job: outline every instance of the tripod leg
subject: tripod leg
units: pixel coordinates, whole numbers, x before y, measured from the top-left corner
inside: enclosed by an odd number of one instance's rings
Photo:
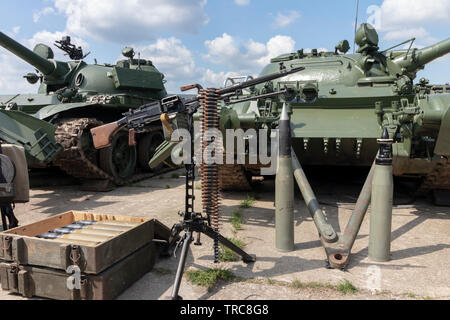
[[[206,234],[206,235],[214,240],[214,239],[218,239],[218,241],[231,250],[242,257],[242,259],[245,263],[249,263],[254,262],[256,261],[255,257],[251,256],[244,251],[240,248],[224,237],[219,233],[218,233],[208,226],[204,225],[202,232]]]
[[[8,228],[6,217],[6,209],[5,207],[1,207],[1,215],[2,225],[3,231],[6,231]]]
[[[13,208],[11,204],[10,204],[5,208],[6,212],[6,215],[8,219],[9,224],[8,225],[8,229],[14,228],[18,226],[18,221],[16,217],[15,216]]]
[[[177,271],[173,289],[171,299],[174,300],[183,300],[181,299],[183,298],[178,295],[181,282],[184,271],[186,260],[187,255],[189,248],[191,242],[193,237],[192,235],[192,231],[187,231],[184,237],[183,241],[184,241],[181,254]]]

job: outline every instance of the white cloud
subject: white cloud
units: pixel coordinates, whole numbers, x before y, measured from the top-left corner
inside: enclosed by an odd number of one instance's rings
[[[71,33],[83,37],[88,36],[100,40],[106,40],[114,42],[135,41],[142,41],[153,39],[158,32],[194,33],[203,25],[209,22],[209,19],[204,11],[206,0],[134,0],[130,1],[116,0],[52,0],[56,9],[67,17],[66,29]]]
[[[242,74],[235,72],[217,72],[217,73],[209,69],[203,70],[205,69],[201,70],[203,75],[201,79],[202,83],[204,83],[206,87],[221,87],[225,84],[224,83],[227,78],[232,77],[241,76]]]
[[[36,10],[33,14],[33,20],[36,24],[40,19],[41,17],[47,15],[55,13],[55,9],[52,7],[46,7],[41,10],[37,11]]]
[[[282,54],[294,52],[295,48],[295,40],[288,36],[277,35],[269,40],[266,45],[267,50],[266,55],[260,58],[258,62],[260,66],[264,66],[269,63],[271,59],[278,56]]]
[[[169,92],[178,92],[180,86],[190,83],[199,82],[205,87],[221,87],[225,79],[229,77],[241,75],[257,75],[266,64],[270,62],[270,59],[281,54],[294,51],[295,45],[295,41],[291,37],[278,35],[272,38],[266,43],[260,43],[251,39],[241,44],[232,36],[225,33],[222,36],[205,42],[205,46],[207,50],[207,54],[203,56],[204,59],[217,65],[217,70],[199,66],[196,62],[194,53],[187,48],[180,40],[174,37],[168,38],[160,38],[151,44],[144,46],[135,46],[137,52],[141,52],[141,57],[152,60],[157,68],[164,74],[167,81],[166,87]]]
[[[389,31],[384,35],[383,39],[390,41],[391,40],[404,40],[406,39],[415,37],[416,38],[424,38],[429,36],[429,34],[427,30],[426,30],[422,27],[418,28],[409,28],[403,29],[405,28]]]
[[[235,0],[235,2],[236,4],[241,6],[245,6],[250,4],[251,0]]]
[[[270,59],[284,53],[294,52],[295,42],[291,37],[287,36],[278,35],[272,38],[265,44],[257,42],[251,39],[241,45],[238,44],[236,39],[225,33],[223,35],[212,40],[205,41],[205,45],[208,51],[204,58],[209,61],[216,64],[221,64],[234,71],[238,71],[241,73],[250,73],[259,72],[261,68],[270,62]]]
[[[300,14],[298,11],[294,11],[294,10],[286,14],[281,14],[283,13],[278,12],[276,18],[275,16],[274,26],[279,28],[288,26],[289,25],[296,21],[300,16]]]
[[[416,0],[384,0],[380,6],[372,5],[367,8],[366,12],[369,16],[367,22],[372,24],[381,34],[381,39],[389,41],[395,41],[406,40],[409,38],[416,38],[418,43],[429,45],[436,42],[438,40],[431,36],[428,30],[431,27],[438,27],[450,23],[450,0],[434,0],[430,1]]]
[[[192,52],[185,47],[179,39],[172,37],[168,38],[160,38],[156,40],[156,42],[146,46],[137,46],[136,51],[141,53],[142,58],[150,59],[154,64],[158,70],[164,74],[167,81],[166,87],[171,91],[178,91],[179,86],[182,84],[187,84],[184,82],[189,82],[199,76],[192,53]]]
[[[22,77],[26,74],[34,71],[33,67],[22,61],[4,49],[0,47],[0,69],[2,72],[0,79],[0,94],[6,94],[29,93],[37,92],[37,85],[31,85]]]
[[[450,0],[434,0],[430,1],[416,0],[384,0],[381,6],[381,17],[380,26],[383,31],[387,31],[398,28],[417,27],[417,25],[432,24],[440,22],[446,23],[450,23]]]
[[[20,26],[14,26],[12,30],[14,35],[16,35],[20,32],[21,28]]]

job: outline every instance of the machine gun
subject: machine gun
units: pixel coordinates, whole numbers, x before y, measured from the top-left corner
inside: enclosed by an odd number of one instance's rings
[[[160,119],[165,127],[170,130],[167,120],[168,116],[179,113],[183,113],[189,109],[193,109],[195,114],[199,105],[198,97],[188,98],[184,98],[174,95],[162,99],[142,106],[135,110],[131,110],[123,115],[124,117],[115,122],[96,127],[90,130],[93,137],[94,147],[97,149],[105,148],[111,145],[111,139],[113,135],[123,128],[128,128],[130,135],[130,145],[134,144],[133,135],[152,123]],[[248,88],[304,70],[304,67],[299,67],[288,70],[280,63],[280,72],[267,75],[217,90],[218,100],[228,101],[232,96],[241,96],[244,89]],[[284,89],[268,94],[247,97],[239,101],[239,102],[277,96],[288,93],[289,89]],[[198,83],[181,87],[181,91],[185,91],[196,88],[200,90],[202,88]]]
[[[61,40],[57,41],[55,41],[55,46],[63,51],[73,60],[82,60],[87,56],[91,53],[90,52],[85,55],[83,55],[83,51],[81,47],[76,47],[73,43],[72,45],[70,36],[64,36]]]
[[[91,129],[95,148],[108,147],[114,133],[123,128],[129,129],[131,139],[134,131],[138,131],[153,122],[160,120],[167,129],[172,129],[167,121],[170,114],[185,113],[187,120],[187,128],[191,136],[190,161],[185,163],[186,174],[185,191],[185,211],[178,213],[183,218],[181,222],[174,225],[169,239],[165,247],[165,252],[169,255],[173,253],[181,246],[182,250],[172,292],[171,299],[177,300],[182,298],[178,295],[188,250],[193,238],[193,233],[197,232],[198,236],[195,245],[201,245],[199,237],[202,233],[214,240],[214,261],[219,262],[219,242],[223,245],[242,257],[243,261],[247,263],[254,262],[255,258],[251,256],[220,234],[218,229],[219,191],[218,177],[212,173],[217,169],[217,164],[201,164],[203,189],[207,190],[208,196],[202,195],[202,202],[205,215],[194,211],[194,186],[195,176],[193,126],[193,116],[200,109],[202,114],[204,131],[202,138],[204,148],[207,143],[218,143],[204,136],[204,132],[218,124],[218,100],[226,102],[233,96],[241,96],[244,89],[248,88],[304,70],[304,67],[294,68],[288,70],[280,63],[280,72],[274,73],[220,89],[211,88],[204,90],[200,84],[194,84],[181,87],[181,91],[186,91],[192,89],[198,89],[198,95],[192,98],[183,99],[177,96],[171,96],[144,106],[137,110],[128,112],[123,118],[115,122]],[[272,96],[286,94],[288,90],[286,88],[270,94]],[[258,99],[263,96],[255,95],[244,99],[253,100]],[[180,233],[184,231],[184,235],[180,238]]]

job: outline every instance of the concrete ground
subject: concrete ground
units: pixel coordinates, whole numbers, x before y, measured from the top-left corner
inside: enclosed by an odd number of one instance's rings
[[[248,265],[241,262],[223,262],[217,265],[212,264],[213,255],[212,241],[203,236],[201,247],[191,246],[186,267],[190,269],[222,268],[230,270],[239,280],[226,283],[222,282],[209,289],[193,285],[184,277],[179,294],[186,299],[230,299],[234,300],[259,299],[450,299],[450,208],[433,206],[425,199],[418,199],[411,203],[405,194],[397,194],[396,200],[404,203],[396,206],[393,215],[391,261],[384,263],[375,263],[368,260],[369,210],[353,248],[351,260],[347,272],[325,269],[325,255],[313,222],[298,191],[296,191],[295,214],[295,252],[281,253],[274,248],[274,182],[269,180],[260,185],[254,195],[257,199],[249,209],[239,209],[240,202],[248,197],[248,193],[224,192],[221,211],[222,235],[242,240],[248,253],[256,255],[258,261]],[[170,173],[105,193],[81,192],[78,186],[38,187],[32,190],[30,203],[17,205],[16,214],[22,226],[69,210],[87,210],[100,213],[156,218],[170,227],[181,219],[176,213],[184,208],[184,187],[183,170],[178,170],[179,178]],[[350,178],[344,180],[324,182],[320,179],[312,183],[328,219],[338,232],[344,229],[352,211],[352,205],[361,185]],[[162,299],[170,294],[177,266],[177,258],[159,259],[153,270],[120,295],[117,299]],[[230,220],[235,210],[240,210],[244,220],[241,230],[234,233]],[[345,280],[349,281],[359,290],[352,294],[345,294],[329,284],[336,285]],[[0,291],[0,299],[24,299],[19,296]],[[200,208],[201,191],[196,188],[197,202],[196,210]],[[299,281],[306,285],[298,287]]]

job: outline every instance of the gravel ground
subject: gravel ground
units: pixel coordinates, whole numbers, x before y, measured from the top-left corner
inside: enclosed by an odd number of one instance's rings
[[[224,268],[231,271],[238,279],[227,283],[221,282],[209,289],[191,284],[185,277],[182,283],[180,295],[187,299],[214,299],[249,300],[270,299],[450,299],[450,274],[448,266],[450,259],[450,208],[433,206],[425,199],[419,199],[412,203],[396,206],[393,213],[391,261],[384,263],[373,263],[367,257],[370,210],[364,221],[352,251],[352,256],[347,271],[325,269],[325,255],[312,220],[298,191],[296,191],[295,212],[295,252],[281,253],[274,248],[274,182],[269,180],[260,185],[254,195],[257,199],[248,209],[239,209],[240,203],[248,197],[247,193],[224,192],[221,211],[222,235],[242,240],[248,253],[256,255],[257,261],[249,265],[239,262],[223,262],[217,265],[212,264],[212,241],[203,237],[201,247],[191,246],[186,267],[192,269]],[[17,205],[16,214],[22,225],[72,210],[88,210],[100,213],[156,218],[170,227],[181,219],[176,213],[184,208],[184,187],[183,170],[178,170],[179,178],[170,173],[105,193],[82,192],[77,185],[32,188],[30,203]],[[360,186],[351,181],[325,183],[319,179],[312,182],[330,222],[337,231],[343,230],[351,214],[352,204]],[[163,299],[170,294],[177,266],[177,258],[159,259],[154,269],[120,295],[117,299]],[[230,219],[237,209],[242,213],[243,221],[241,230],[235,232]],[[335,287],[347,279],[358,290],[345,294]],[[0,299],[24,299],[19,296],[0,291]],[[200,208],[201,191],[197,189],[197,209]],[[294,286],[300,282],[304,284],[301,288]],[[397,199],[401,202],[403,195],[397,195]]]

